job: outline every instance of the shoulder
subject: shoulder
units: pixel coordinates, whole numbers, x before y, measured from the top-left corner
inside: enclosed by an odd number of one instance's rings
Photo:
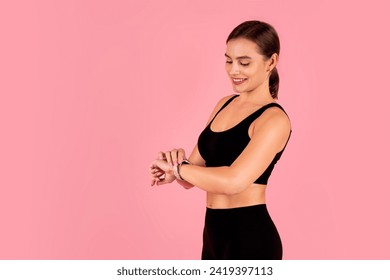
[[[285,142],[288,137],[289,137],[291,129],[291,123],[289,118],[287,114],[279,106],[273,106],[266,109],[253,123],[254,124],[253,131],[253,136],[258,135],[264,135],[266,134],[272,137],[272,136],[279,138],[281,142]]]
[[[216,114],[223,106],[227,101],[237,95],[235,94],[230,94],[232,95],[225,96],[220,99],[214,107],[213,111],[212,111],[208,121],[207,124],[211,121]]]
[[[278,126],[278,127],[291,129],[291,125],[289,117],[280,104],[276,103],[277,105],[266,108],[262,114],[255,120],[255,125],[258,124],[267,124],[267,126]]]
[[[227,101],[237,95],[235,94],[230,94],[232,95],[225,96],[220,99],[217,103],[214,109],[214,110],[218,111]]]

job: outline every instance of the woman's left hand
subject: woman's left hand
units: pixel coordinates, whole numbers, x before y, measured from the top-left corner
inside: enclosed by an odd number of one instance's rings
[[[165,184],[173,182],[176,178],[173,172],[173,170],[170,164],[165,160],[159,159],[157,159],[153,161],[149,167],[149,170],[152,178],[151,185],[152,187],[154,184],[158,185]]]
[[[163,159],[167,161],[171,166],[176,165],[182,162],[186,157],[184,149],[180,148],[178,149],[173,149],[169,151],[163,152],[159,152],[159,156],[158,154],[159,159]]]

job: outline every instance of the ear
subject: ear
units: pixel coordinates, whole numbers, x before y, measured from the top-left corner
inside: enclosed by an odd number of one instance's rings
[[[270,72],[275,68],[278,62],[279,58],[278,54],[276,53],[274,53],[268,60],[267,70]]]

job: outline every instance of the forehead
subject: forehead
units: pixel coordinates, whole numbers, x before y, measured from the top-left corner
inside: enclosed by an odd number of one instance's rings
[[[247,39],[243,38],[239,38],[235,39],[229,40],[226,46],[226,53],[229,57],[234,58],[242,56],[246,56],[255,57],[260,56],[262,55],[258,52],[258,48],[257,44]]]

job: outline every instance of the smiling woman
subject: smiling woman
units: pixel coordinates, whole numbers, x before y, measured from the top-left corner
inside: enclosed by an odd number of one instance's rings
[[[279,79],[276,67],[279,57],[279,38],[274,28],[269,24],[259,21],[247,21],[236,27],[229,36],[226,42],[226,71],[232,83],[235,94],[223,97],[215,107],[188,160],[183,149],[178,149],[159,153],[158,158],[150,164],[151,185],[160,185],[176,181],[187,189],[195,186],[206,191],[206,212],[203,242],[202,259],[282,259],[282,245],[280,236],[267,210],[265,196],[267,183],[276,163],[280,158],[287,144],[291,134],[291,126],[289,118],[282,107],[277,102]]]

